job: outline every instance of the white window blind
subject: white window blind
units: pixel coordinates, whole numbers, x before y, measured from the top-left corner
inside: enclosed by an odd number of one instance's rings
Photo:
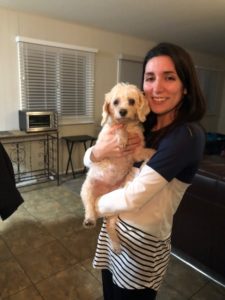
[[[20,83],[21,109],[36,110],[57,110],[61,123],[81,123],[94,121],[94,82],[95,60],[95,51],[87,50],[79,48],[77,49],[70,49],[66,44],[64,48],[62,44],[58,45],[51,43],[35,43],[36,40],[28,41],[17,38],[20,75]]]

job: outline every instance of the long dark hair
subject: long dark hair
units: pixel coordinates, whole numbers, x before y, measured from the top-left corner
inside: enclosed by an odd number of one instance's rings
[[[187,122],[197,122],[201,120],[205,113],[206,107],[205,100],[200,87],[195,68],[191,56],[182,48],[176,45],[169,43],[160,43],[148,51],[144,59],[143,65],[142,76],[142,87],[144,82],[144,77],[146,65],[150,59],[159,56],[168,56],[172,59],[177,73],[187,93],[183,97],[181,104],[178,109],[175,119],[169,128],[165,128],[165,133],[170,128],[182,123]],[[151,128],[155,124],[156,120],[156,116],[152,111],[148,117],[144,125],[145,129]]]

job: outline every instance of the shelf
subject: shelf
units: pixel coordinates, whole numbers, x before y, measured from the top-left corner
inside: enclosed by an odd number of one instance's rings
[[[0,142],[2,143],[10,158],[14,169],[16,184],[18,187],[28,185],[36,184],[54,180],[59,184],[59,140],[57,131],[49,131],[33,133],[27,133],[23,131],[9,131],[1,132],[0,130]]]

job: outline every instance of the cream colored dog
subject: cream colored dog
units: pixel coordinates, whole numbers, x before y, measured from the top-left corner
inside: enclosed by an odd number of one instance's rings
[[[153,153],[153,150],[144,148],[144,142],[143,131],[141,123],[145,121],[147,114],[150,112],[148,104],[142,92],[134,85],[122,83],[119,83],[114,86],[110,92],[105,95],[105,101],[103,106],[102,123],[101,123],[103,127],[96,142],[97,143],[104,139],[106,131],[113,125],[122,123],[124,126],[116,131],[116,135],[119,147],[122,148],[126,147],[129,133],[134,133],[138,134],[141,140],[140,146],[136,148],[133,154],[119,158],[115,157],[109,157],[97,162],[92,163],[87,175],[87,177],[81,189],[81,196],[85,210],[85,218],[83,224],[86,227],[90,227],[95,226],[96,222],[95,201],[100,196],[113,190],[113,188],[117,183],[122,182],[124,186],[127,177],[135,161],[142,161],[150,158]],[[107,217],[107,228],[113,250],[118,253],[120,252],[120,242],[115,229],[115,225],[117,217]]]

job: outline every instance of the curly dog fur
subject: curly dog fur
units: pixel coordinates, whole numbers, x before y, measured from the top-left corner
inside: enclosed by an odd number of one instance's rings
[[[81,189],[81,196],[85,210],[85,216],[83,224],[86,227],[90,227],[95,226],[96,222],[95,202],[98,197],[113,190],[113,188],[117,183],[122,182],[125,184],[127,177],[135,161],[142,161],[150,158],[153,153],[151,149],[144,148],[144,142],[143,131],[141,123],[145,121],[147,115],[150,111],[147,101],[141,91],[134,85],[123,83],[119,83],[114,86],[110,92],[105,95],[105,99],[103,107],[102,120],[102,125],[103,127],[96,142],[99,143],[104,137],[106,130],[113,125],[121,123],[125,125],[121,128],[116,130],[116,135],[119,147],[123,148],[126,147],[129,133],[134,133],[138,134],[141,140],[140,146],[136,148],[133,154],[125,156],[119,158],[115,157],[109,157],[97,162],[93,162],[91,165]],[[107,217],[107,228],[113,250],[118,253],[120,253],[120,242],[115,230],[116,216]]]

